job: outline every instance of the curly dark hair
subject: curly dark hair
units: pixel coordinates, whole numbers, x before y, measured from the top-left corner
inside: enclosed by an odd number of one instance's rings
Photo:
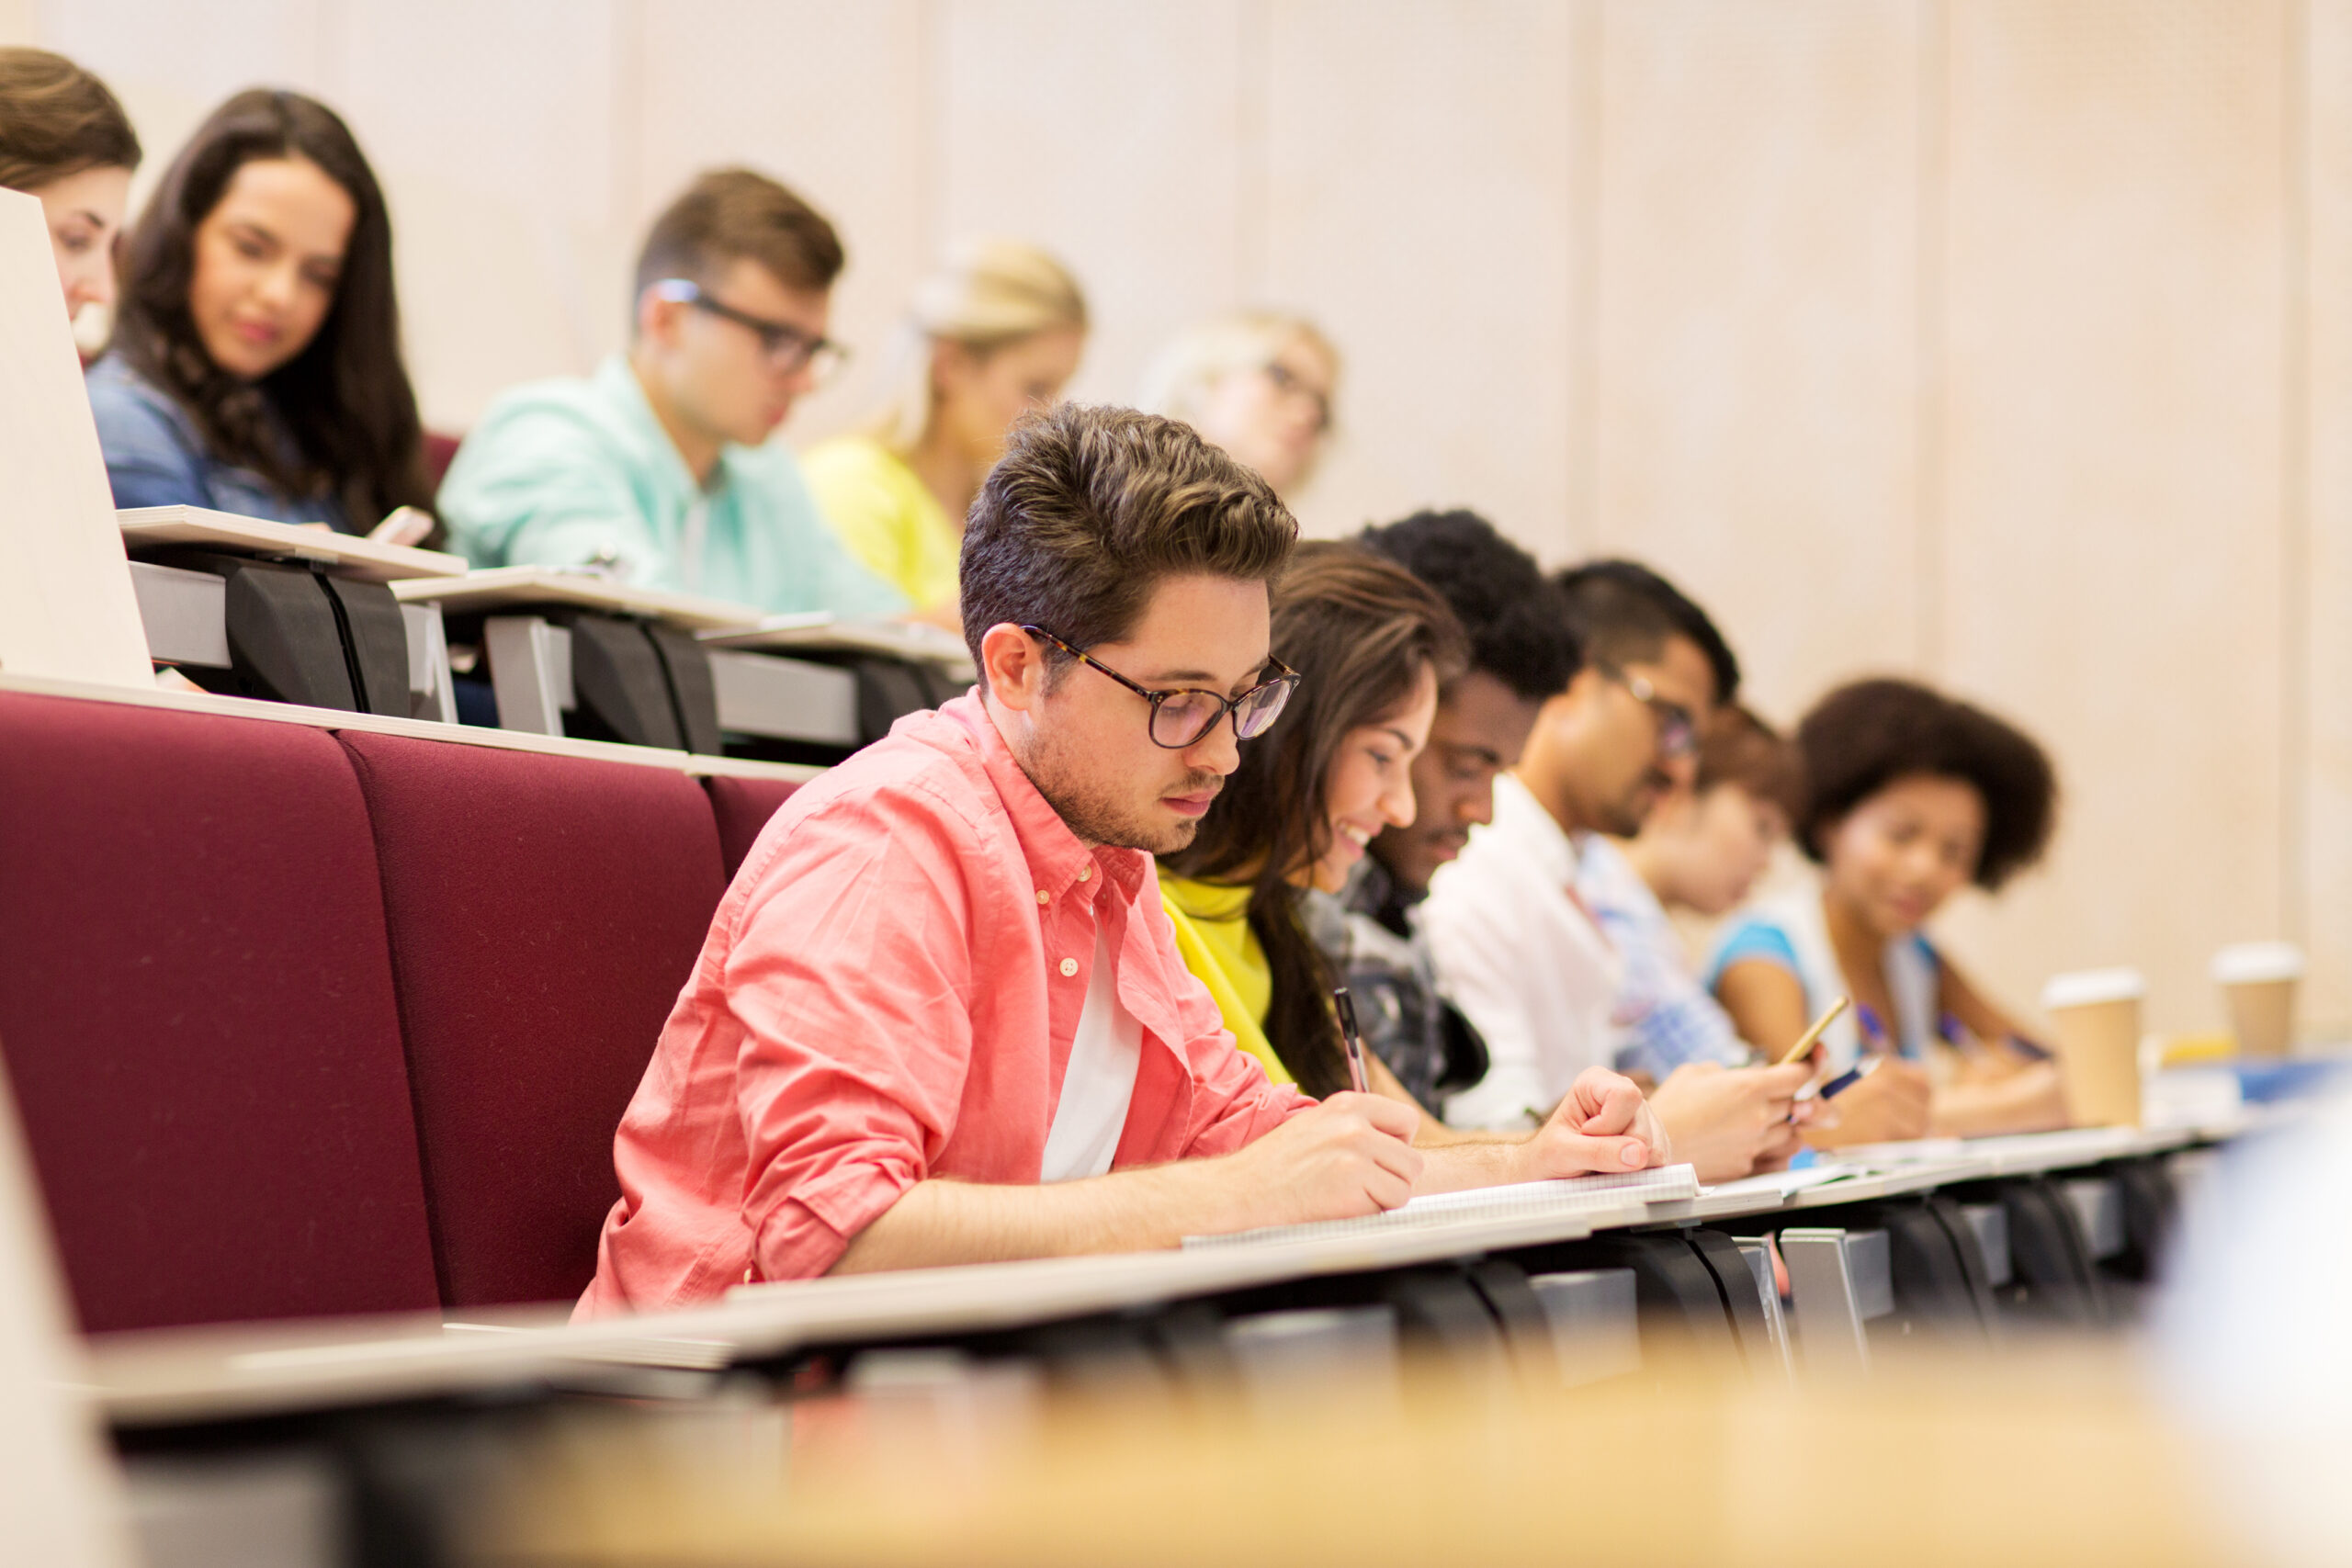
[[[1563,601],[1531,556],[1499,534],[1489,521],[1468,510],[1422,510],[1394,523],[1364,528],[1357,542],[1405,568],[1445,599],[1470,639],[1469,669],[1494,676],[1524,701],[1540,702],[1565,689],[1582,663]]]
[[[1913,681],[1880,677],[1847,683],[1819,700],[1799,724],[1796,739],[1811,787],[1795,837],[1809,857],[1821,862],[1826,833],[1861,802],[1901,778],[1923,774],[1955,779],[1973,786],[1985,805],[1986,832],[1973,880],[1986,890],[1996,889],[2042,855],[2055,826],[2059,787],[2052,763],[2037,742],[2002,718]]]
[[[1669,637],[1685,637],[1698,648],[1709,664],[1715,684],[1713,702],[1724,705],[1736,697],[1742,675],[1738,660],[1712,618],[1694,602],[1657,571],[1634,560],[1615,558],[1595,560],[1559,572],[1553,580],[1568,604],[1569,624],[1586,658],[1623,664],[1657,659]]]

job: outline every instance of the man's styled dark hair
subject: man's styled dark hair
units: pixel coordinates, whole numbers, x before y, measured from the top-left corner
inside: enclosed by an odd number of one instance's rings
[[[728,262],[745,258],[760,265],[789,289],[828,289],[842,272],[845,258],[842,245],[831,223],[794,192],[770,177],[740,166],[704,173],[655,220],[640,252],[635,276],[635,299],[655,283],[678,276],[709,288]]]
[[[1807,804],[1803,757],[1798,746],[1746,706],[1734,701],[1717,708],[1700,737],[1695,789],[1701,795],[1723,784],[1738,784],[1755,800],[1778,807],[1792,827],[1802,819]]]
[[[1567,601],[1569,625],[1587,661],[1603,660],[1619,665],[1658,659],[1668,637],[1680,636],[1696,645],[1711,667],[1715,685],[1714,703],[1728,703],[1736,697],[1741,678],[1739,662],[1710,616],[1669,581],[1646,566],[1626,559],[1601,559],[1563,570],[1553,580]]]
[[[1559,591],[1544,579],[1535,560],[1475,512],[1423,510],[1393,523],[1365,528],[1357,542],[1405,568],[1445,600],[1466,632],[1470,643],[1469,670],[1495,677],[1523,700],[1539,703],[1565,689],[1581,663]]]
[[[332,492],[353,528],[364,532],[398,505],[431,506],[433,497],[423,462],[423,428],[401,351],[390,215],[379,184],[345,122],[322,103],[291,91],[254,88],[233,95],[198,128],[174,161],[127,242],[120,310],[111,350],[188,412],[214,457],[250,468],[292,498]],[[189,309],[197,231],[223,197],[236,172],[249,162],[294,158],[310,161],[349,196],[356,212],[328,312],[307,347],[258,382],[245,382],[212,363]]]
[[[2054,770],[2042,748],[2020,730],[1984,710],[1907,679],[1882,678],[1849,682],[1822,698],[1801,722],[1796,736],[1811,784],[1795,838],[1816,863],[1825,858],[1824,838],[1849,811],[1889,784],[1916,774],[1955,779],[1974,787],[1985,806],[1986,833],[1973,880],[1991,891],[2041,857],[2054,828],[2058,792]]]
[[[960,602],[966,637],[977,664],[982,636],[998,624],[1037,626],[1081,650],[1127,636],[1161,580],[1170,575],[1198,573],[1271,583],[1284,571],[1296,542],[1296,522],[1261,478],[1179,422],[1126,409],[1066,403],[1024,416],[1012,430],[1004,454],[985,479],[968,515],[960,558]],[[1071,661],[1058,650],[1043,645],[1057,675]]]

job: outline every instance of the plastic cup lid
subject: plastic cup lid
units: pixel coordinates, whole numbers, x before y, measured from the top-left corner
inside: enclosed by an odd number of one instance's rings
[[[2295,944],[2280,942],[2233,944],[2221,949],[2212,961],[2211,972],[2214,982],[2224,985],[2300,979],[2305,973],[2304,953]]]
[[[2119,967],[2067,973],[2052,977],[2044,987],[2040,1005],[2048,1010],[2143,998],[2146,985],[2141,973],[2132,968]]]

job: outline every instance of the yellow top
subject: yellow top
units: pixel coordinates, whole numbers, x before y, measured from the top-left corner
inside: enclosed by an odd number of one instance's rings
[[[958,599],[960,534],[937,499],[902,459],[871,437],[850,435],[821,442],[802,457],[803,471],[821,510],[842,544],[868,569],[898,588],[918,608],[954,604]]]
[[[1262,1026],[1271,1005],[1272,976],[1262,947],[1245,917],[1250,889],[1179,877],[1162,868],[1159,873],[1163,905],[1174,928],[1177,948],[1187,967],[1205,986],[1239,1048],[1258,1060],[1273,1084],[1295,1082],[1269,1043]]]

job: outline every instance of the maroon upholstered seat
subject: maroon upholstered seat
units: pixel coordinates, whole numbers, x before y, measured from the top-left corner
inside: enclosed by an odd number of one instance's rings
[[[82,1325],[91,1332],[225,1320],[432,1308],[436,1298],[417,1148],[389,964],[375,851],[359,787],[332,735],[306,726],[0,693],[0,1042]]]
[[[766,778],[712,775],[705,779],[724,858],[725,874],[731,880],[771,817],[798,787],[798,781]]]
[[[597,1229],[618,1192],[612,1162],[613,1135],[698,951],[725,886],[711,808],[693,777],[661,768],[356,732],[343,732],[374,827],[443,1301],[451,1307],[571,1299],[594,1275]]]

